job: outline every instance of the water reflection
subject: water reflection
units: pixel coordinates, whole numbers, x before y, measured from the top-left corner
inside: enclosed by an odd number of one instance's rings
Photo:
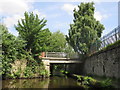
[[[80,86],[78,86],[76,80],[72,79],[73,78],[59,77],[54,77],[56,76],[44,79],[21,79],[7,80],[3,80],[2,84],[2,88],[80,88]]]
[[[21,79],[7,80],[3,80],[2,83],[2,88],[48,88],[49,82],[49,78],[45,78],[47,79],[42,80],[44,79]]]
[[[80,85],[79,87],[75,79],[70,78],[66,77],[51,77],[49,85],[49,88],[80,88]]]

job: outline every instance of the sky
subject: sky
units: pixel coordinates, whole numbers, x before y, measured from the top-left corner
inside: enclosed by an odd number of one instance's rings
[[[63,1],[63,0],[60,1],[56,0],[52,1],[54,0],[28,0],[30,1],[22,0],[2,0],[4,1],[0,1],[0,22],[5,24],[7,27],[10,33],[15,34],[13,35],[18,36],[18,32],[15,30],[14,25],[17,25],[18,20],[19,20],[22,18],[24,18],[24,13],[25,11],[29,12],[33,12],[34,14],[38,14],[38,15],[40,19],[44,18],[48,21],[47,22],[46,28],[50,28],[48,29],[52,32],[55,32],[59,30],[66,35],[68,34],[68,30],[71,23],[73,23],[73,12],[74,8],[77,8],[78,4],[79,6],[82,1],[86,2],[85,1],[85,0],[73,0],[75,1],[70,0],[66,1],[68,0]],[[105,26],[105,30],[103,32],[102,36],[108,33],[112,30],[118,26],[118,2],[113,0],[111,1],[109,0],[105,2],[102,0],[96,0],[95,3],[95,12],[94,17],[98,20]],[[90,0],[87,0],[88,1]]]

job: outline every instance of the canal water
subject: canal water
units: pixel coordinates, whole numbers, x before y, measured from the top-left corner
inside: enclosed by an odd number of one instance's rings
[[[28,79],[14,79],[2,80],[2,88],[78,88],[82,89],[83,88],[79,86],[79,82],[78,84],[77,81],[75,79],[68,77],[52,76],[54,77],[47,78],[41,79],[43,78]],[[118,81],[112,81],[112,85],[116,87],[116,88],[120,88],[120,81],[118,84]],[[97,76],[97,78],[93,77],[96,79],[100,81],[105,80],[105,79],[98,78]]]
[[[62,77],[54,76],[53,77],[42,79],[37,78],[35,79],[16,79],[12,80],[14,79],[4,80],[2,82],[2,88],[82,88],[76,83],[78,82],[74,79],[66,77]]]

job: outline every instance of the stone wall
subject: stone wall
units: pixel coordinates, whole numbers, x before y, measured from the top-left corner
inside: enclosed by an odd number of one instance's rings
[[[50,73],[50,64],[48,59],[43,59],[42,61],[45,67],[45,69],[48,73],[49,75]]]
[[[27,66],[27,60],[23,59],[24,60],[15,60],[14,63],[11,63],[11,78],[15,77],[20,78],[30,78],[41,77],[45,76],[43,77],[48,77],[50,72],[49,71],[49,63],[47,61],[49,60],[47,60],[43,62],[45,66],[45,67],[41,64],[40,66],[36,66],[36,68],[34,68],[35,72],[32,70],[32,66],[30,67],[31,66]],[[48,71],[47,73],[45,70],[45,69]]]
[[[102,76],[111,77],[120,78],[120,70],[119,72],[120,64],[120,44],[119,46],[110,48],[110,49],[100,51],[97,53],[96,53],[89,57],[85,60],[82,60],[85,62],[78,64],[66,64],[66,70],[70,73],[78,74],[89,75],[89,74],[92,75]],[[48,64],[49,60],[43,60],[43,62],[47,71],[50,71],[50,65],[49,62]]]
[[[23,77],[23,74],[26,68],[26,66],[27,60],[15,60],[14,63],[11,64],[12,68],[11,70],[11,74],[13,74],[19,72],[19,69],[21,71],[20,76],[21,77]]]
[[[120,70],[119,72],[120,66],[120,46],[116,47],[106,50],[99,52],[91,56],[85,60],[84,65],[82,68],[83,68],[83,74],[84,74],[88,75],[86,74],[101,76],[111,77],[120,78]]]

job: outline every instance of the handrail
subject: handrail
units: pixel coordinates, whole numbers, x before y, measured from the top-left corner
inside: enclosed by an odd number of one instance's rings
[[[100,38],[100,40],[96,41],[95,44],[91,45],[90,50],[90,52],[88,53],[92,54],[104,48],[110,44],[114,43],[119,40],[120,40],[120,26],[117,27],[107,34]]]
[[[101,41],[101,48],[106,47],[106,46],[115,42],[119,40],[120,40],[120,26],[118,26],[118,27],[114,29],[110,32],[104,36],[100,39]]]
[[[62,52],[43,52],[42,51],[41,56],[38,57],[43,58],[48,58],[46,57],[50,58],[54,58],[52,57],[57,58],[63,58],[61,59],[65,58],[70,59],[68,58],[74,59],[79,58],[79,57],[78,53],[72,53],[72,56],[70,53]]]

